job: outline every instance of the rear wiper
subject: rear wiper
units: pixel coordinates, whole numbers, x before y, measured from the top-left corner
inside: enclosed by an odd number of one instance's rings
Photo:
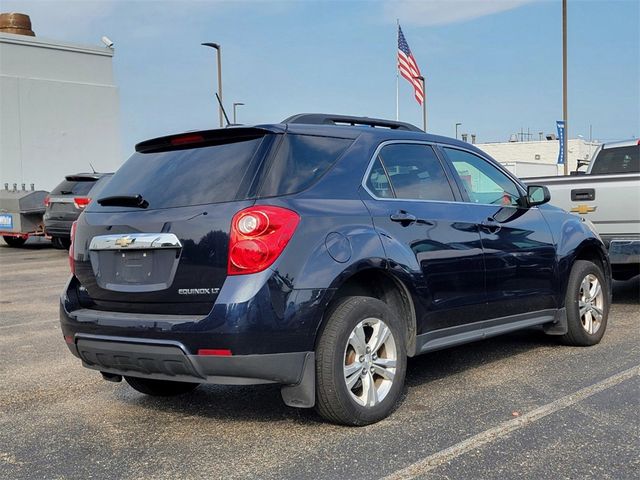
[[[62,190],[61,189],[60,194],[65,195],[71,194],[74,192],[70,191]]]
[[[143,199],[142,195],[138,194],[139,195],[122,195],[105,197],[97,200],[98,203],[103,206],[120,206],[141,208],[146,209],[149,205],[149,203]]]

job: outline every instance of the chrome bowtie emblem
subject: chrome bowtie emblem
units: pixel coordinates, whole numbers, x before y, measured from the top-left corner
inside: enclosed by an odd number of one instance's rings
[[[121,237],[115,240],[115,244],[120,247],[127,247],[136,241],[135,240],[135,239],[128,236],[124,236],[126,237]]]

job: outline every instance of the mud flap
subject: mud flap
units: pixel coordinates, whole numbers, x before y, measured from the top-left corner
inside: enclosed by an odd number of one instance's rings
[[[308,352],[306,356],[301,379],[299,383],[295,385],[286,385],[281,388],[281,395],[284,402],[287,406],[299,408],[312,408],[315,404],[315,352]]]

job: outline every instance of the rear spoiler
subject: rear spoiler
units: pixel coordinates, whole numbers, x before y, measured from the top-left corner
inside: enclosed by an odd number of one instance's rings
[[[230,128],[201,131],[188,132],[150,139],[137,144],[135,147],[136,152],[143,153],[148,153],[193,148],[197,147],[219,145],[255,139],[259,138],[271,133],[282,133],[285,131],[260,127],[230,127]]]
[[[92,181],[96,181],[101,178],[102,174],[76,174],[74,175],[69,175],[65,176],[65,180],[71,182]]]

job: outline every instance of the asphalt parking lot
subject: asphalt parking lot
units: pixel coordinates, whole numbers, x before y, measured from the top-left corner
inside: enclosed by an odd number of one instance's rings
[[[398,411],[385,421],[363,428],[345,428],[324,423],[313,411],[285,408],[276,386],[241,387],[206,386],[189,395],[170,399],[148,398],[125,385],[104,382],[97,372],[86,370],[67,350],[58,325],[58,296],[68,276],[67,254],[42,242],[28,243],[25,249],[12,249],[0,242],[0,479],[53,478],[183,479],[198,478],[445,478],[450,479],[561,478],[638,479],[640,464],[640,279],[615,284],[608,331],[601,344],[591,348],[565,347],[534,329],[419,357],[409,362],[406,395]]]

